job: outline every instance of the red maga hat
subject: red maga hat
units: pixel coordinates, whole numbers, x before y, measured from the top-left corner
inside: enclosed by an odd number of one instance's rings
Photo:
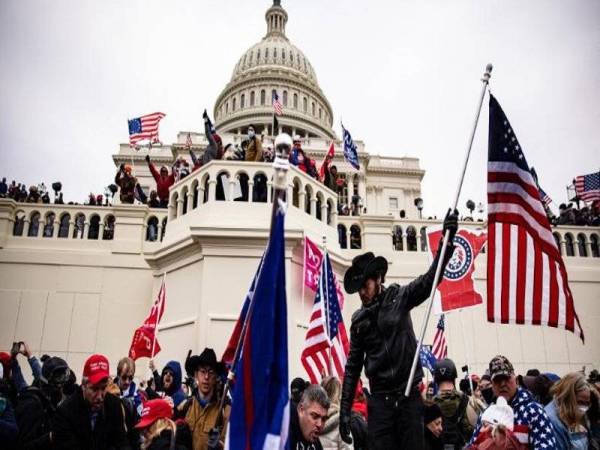
[[[167,400],[161,399],[153,399],[144,403],[139,422],[135,426],[136,429],[140,429],[145,428],[153,424],[157,419],[164,418],[171,418],[173,411],[171,406]]]
[[[109,377],[109,363],[107,358],[103,355],[96,354],[89,357],[85,363],[83,372],[83,376],[87,378],[91,384],[96,384],[100,382]]]

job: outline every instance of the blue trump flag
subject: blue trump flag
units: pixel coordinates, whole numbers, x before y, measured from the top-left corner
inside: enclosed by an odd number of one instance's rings
[[[357,148],[351,137],[350,133],[346,130],[342,124],[343,139],[344,151],[344,156],[347,161],[351,164],[354,169],[359,170],[360,166],[358,157]]]
[[[246,318],[247,324],[240,359],[233,364],[237,367],[235,387],[233,388],[231,412],[225,449],[265,449],[274,450],[287,448],[289,419],[288,366],[287,316],[284,247],[284,215],[280,208],[276,214],[270,239],[256,281],[253,300]]]
[[[433,354],[431,350],[431,346],[423,345],[420,351],[420,359],[422,367],[426,368],[433,374],[437,360]]]

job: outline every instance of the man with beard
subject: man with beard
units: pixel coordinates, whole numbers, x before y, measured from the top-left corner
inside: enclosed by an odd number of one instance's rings
[[[369,252],[354,258],[344,277],[344,288],[350,294],[358,292],[363,306],[353,314],[350,332],[350,348],[345,369],[340,415],[340,435],[347,442],[351,442],[351,408],[360,375],[364,365],[372,393],[368,401],[369,416],[368,421],[369,448],[374,450],[395,448],[417,450],[423,448],[423,403],[418,387],[423,377],[423,372],[419,363],[407,398],[404,394],[410,374],[413,358],[417,349],[417,343],[410,314],[411,310],[425,301],[430,295],[440,254],[442,242],[432,265],[426,273],[407,285],[393,284],[387,287],[383,285],[388,265],[386,260]],[[450,259],[454,250],[452,243],[457,229],[458,210],[453,213],[449,210],[444,221],[444,233],[449,233],[449,244],[440,262],[443,269]]]
[[[107,358],[102,355],[91,355],[84,365],[82,384],[80,389],[60,403],[52,420],[52,441],[55,449],[62,450],[103,450],[107,449],[116,450],[131,450],[126,433],[123,409],[119,398],[106,392],[109,379],[109,364]]]
[[[70,375],[70,371],[66,362],[58,357],[49,357],[42,366],[42,377],[34,382],[33,386],[27,388],[20,393],[16,407],[16,416],[19,429],[19,444],[24,449],[52,449],[52,441],[51,422],[57,407],[64,396],[63,388]]]

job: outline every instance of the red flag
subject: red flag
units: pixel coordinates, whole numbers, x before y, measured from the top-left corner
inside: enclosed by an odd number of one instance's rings
[[[151,358],[160,352],[161,348],[156,338],[157,326],[163,316],[165,307],[165,284],[163,279],[158,295],[153,304],[149,315],[145,320],[142,326],[135,330],[128,356],[135,360],[141,357],[147,357]],[[154,344],[154,352],[152,348]]]
[[[442,280],[437,288],[434,305],[434,310],[436,314],[475,305],[482,303],[482,297],[475,289],[472,276],[475,268],[474,261],[487,240],[487,235],[483,231],[479,233],[464,229],[459,229],[454,239],[455,251],[444,272]],[[442,228],[428,231],[427,235],[429,252],[432,257],[432,249],[437,249],[442,236]]]
[[[325,173],[325,168],[330,166],[328,165],[330,165],[335,153],[334,143],[332,142],[328,151],[320,167],[319,172],[319,178],[322,182],[324,181]]]
[[[323,254],[317,245],[305,236],[304,257],[304,272],[303,274],[305,286],[316,292],[319,285],[319,277],[323,255]],[[343,308],[344,302],[343,292],[340,283],[334,273],[334,281],[341,309]]]

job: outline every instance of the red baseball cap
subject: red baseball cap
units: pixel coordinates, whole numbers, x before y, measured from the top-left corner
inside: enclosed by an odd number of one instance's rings
[[[85,363],[83,372],[83,376],[87,378],[91,384],[96,384],[100,382],[109,377],[109,363],[107,358],[103,355],[96,354],[89,357]]]
[[[139,429],[145,428],[153,424],[157,419],[164,418],[171,418],[173,413],[172,407],[167,400],[161,399],[154,399],[148,401],[143,404],[143,409],[139,421],[134,428]]]

